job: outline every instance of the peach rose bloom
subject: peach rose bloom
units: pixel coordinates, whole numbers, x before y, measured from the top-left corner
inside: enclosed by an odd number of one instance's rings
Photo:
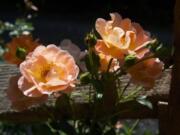
[[[111,18],[112,19],[107,21],[101,18],[98,18],[95,25],[97,32],[101,35],[102,39],[103,40],[98,40],[98,41],[95,47],[97,52],[103,53],[106,55],[110,55],[115,58],[117,58],[123,61],[125,55],[129,54],[130,52],[134,52],[134,51],[137,47],[141,46],[151,39],[148,33],[144,31],[142,27],[137,23],[131,22],[131,20],[127,18],[123,19],[122,18],[118,13],[112,13],[110,14]]]
[[[119,60],[120,64],[120,66],[124,64],[124,61],[125,55],[132,54],[136,56],[137,60],[141,60],[142,59],[150,56],[153,55],[151,51],[145,46],[149,43],[154,41],[150,38],[150,34],[143,30],[143,28],[137,23],[131,22],[131,20],[127,18],[123,19],[122,18],[118,13],[113,13],[109,15],[111,16],[111,20],[107,21],[101,18],[97,19],[96,22],[96,29],[102,38],[102,40],[98,40],[96,46],[95,44],[95,49],[99,55],[103,54],[109,57],[111,57]],[[163,63],[158,60],[160,59],[154,58],[153,59],[149,59],[139,63],[129,68],[127,71],[131,76],[132,80],[137,84],[140,84],[147,88],[151,88],[154,84],[155,80],[159,77],[162,72],[163,68]],[[102,66],[107,67],[108,62],[104,62],[103,63],[105,57],[103,57],[103,59],[100,57],[101,64],[103,61]]]
[[[19,88],[23,91],[24,95],[32,97],[38,97],[42,95],[43,94],[50,94],[54,92],[63,91],[65,91],[70,88],[73,87],[76,80],[79,72],[79,68],[76,64],[74,59],[68,52],[61,49],[55,45],[51,44],[46,47],[44,46],[39,46],[31,53],[27,56],[25,61],[20,64],[20,72],[22,73],[22,77],[19,79],[18,84]]]
[[[4,60],[11,64],[15,64],[19,65],[23,60],[19,58],[16,56],[16,52],[19,47],[24,49],[26,50],[26,54],[28,54],[28,53],[33,51],[39,44],[36,39],[35,41],[34,41],[31,35],[21,35],[21,36],[13,38],[12,41],[7,44],[7,50],[8,48],[7,52],[5,52],[3,56]]]
[[[88,70],[87,69],[84,61],[82,61],[85,57],[87,52],[79,50],[81,49],[69,39],[65,39],[61,41],[60,45],[61,49],[66,50],[73,56],[77,64],[81,70],[82,71],[84,72]]]
[[[8,99],[12,102],[11,103],[12,108],[20,111],[24,110],[34,105],[36,105],[44,103],[48,98],[48,96],[47,95],[43,95],[39,97],[29,97],[25,96],[22,92],[18,87],[18,83],[17,83],[19,78],[20,78],[19,74],[18,76],[14,76],[10,78],[8,90],[7,88],[7,95]]]
[[[155,80],[159,78],[161,76],[164,65],[158,58],[152,58],[147,60],[146,60],[136,64],[129,68],[127,72],[131,75],[132,81],[136,84],[142,85],[144,87],[148,89],[149,89],[153,87],[155,83]]]

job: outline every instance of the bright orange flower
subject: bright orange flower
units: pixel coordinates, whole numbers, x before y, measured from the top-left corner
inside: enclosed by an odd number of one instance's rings
[[[21,35],[21,36],[13,38],[12,41],[7,44],[7,49],[8,49],[6,53],[5,51],[3,58],[4,56],[4,60],[11,64],[15,64],[19,65],[23,60],[23,58],[18,57],[17,54],[18,49],[23,49],[25,54],[22,55],[24,55],[23,57],[28,54],[28,53],[33,51],[39,44],[38,42],[33,40],[32,36],[28,35]]]
[[[9,86],[7,90],[7,96],[11,102],[11,104],[12,108],[20,111],[27,109],[29,107],[43,103],[48,99],[48,96],[47,95],[43,95],[38,97],[28,97],[24,95],[22,91],[18,88],[18,83],[17,83],[20,76],[14,76],[12,77],[11,77],[9,82]]]
[[[136,84],[142,85],[143,86],[148,89],[153,87],[155,83],[155,80],[160,77],[161,73],[162,73],[163,67],[164,66],[162,62],[157,58],[152,58],[147,60],[146,60],[142,62],[138,63],[134,65],[128,69],[128,73],[131,75],[132,81]]]
[[[43,46],[39,46],[31,53],[27,56],[25,61],[20,64],[20,70],[23,76],[19,79],[18,84],[20,89],[23,91],[24,95],[33,97],[37,97],[42,95],[43,94],[50,94],[54,92],[61,91],[66,91],[72,87],[74,87],[74,83],[77,78],[79,71],[79,69],[75,62],[74,58],[66,51],[62,50],[56,46],[54,45],[48,45],[47,47]]]

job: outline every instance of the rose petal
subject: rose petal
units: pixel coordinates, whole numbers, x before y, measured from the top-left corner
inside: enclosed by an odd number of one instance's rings
[[[15,76],[10,78],[9,86],[7,90],[7,96],[11,102],[12,107],[17,110],[21,111],[26,109],[34,105],[42,104],[43,103],[47,100],[48,96],[47,95],[43,95],[39,97],[28,97],[23,94],[21,90],[19,90],[17,83],[19,78],[21,77],[19,76]]]
[[[42,96],[42,93],[38,90],[37,89],[35,85],[34,84],[27,81],[24,76],[21,76],[18,81],[18,88],[23,92],[25,96],[32,97],[38,97]]]

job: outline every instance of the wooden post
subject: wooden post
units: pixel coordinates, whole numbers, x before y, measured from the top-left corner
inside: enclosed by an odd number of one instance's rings
[[[167,133],[168,129],[168,121],[167,123],[168,120],[168,116],[167,118],[168,114],[168,102],[166,102],[162,101],[164,102],[160,101],[158,103],[158,112],[159,126],[159,135],[168,135],[168,131]]]
[[[169,99],[169,120],[168,125],[169,123],[168,130],[168,135],[180,135],[180,0],[176,0],[175,8],[174,13],[174,18],[175,16],[174,22],[175,20],[174,30],[175,34],[174,45],[175,49],[174,60],[174,66],[172,74],[172,78],[170,94]]]

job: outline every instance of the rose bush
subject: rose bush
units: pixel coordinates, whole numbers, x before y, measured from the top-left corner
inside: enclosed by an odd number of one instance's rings
[[[19,66],[21,76],[12,77],[7,92],[8,97],[12,103],[12,107],[20,111],[26,109],[30,106],[45,102],[48,98],[48,96],[53,94],[53,98],[55,98],[55,113],[49,111],[51,119],[47,122],[49,127],[55,131],[55,129],[62,130],[68,134],[77,134],[81,135],[98,134],[107,134],[111,133],[116,134],[115,128],[119,129],[123,127],[120,122],[115,125],[117,126],[111,125],[119,121],[117,115],[122,113],[120,110],[122,103],[132,100],[136,101],[141,104],[152,109],[153,105],[146,99],[147,95],[141,95],[143,90],[153,88],[155,82],[161,75],[164,69],[163,59],[166,52],[161,43],[151,37],[149,33],[144,30],[138,23],[133,22],[127,18],[123,19],[118,13],[110,13],[111,20],[107,20],[100,18],[96,19],[95,27],[100,36],[99,38],[94,32],[87,34],[85,41],[87,48],[86,52],[81,51],[71,40],[66,39],[61,42],[59,46],[52,44],[46,46],[40,45],[37,41],[33,41],[31,36],[20,36],[13,39],[8,45],[8,50],[4,55],[6,60]],[[79,81],[81,85],[88,85],[78,93],[71,93],[76,84],[79,84]],[[62,121],[56,120],[56,111],[61,114],[62,112]],[[74,102],[78,99],[86,103],[84,104]],[[65,130],[60,126],[64,126],[70,128],[70,130]],[[78,97],[77,99],[74,99],[74,95]],[[65,119],[70,117],[70,121]],[[131,85],[132,81],[135,85]]]

